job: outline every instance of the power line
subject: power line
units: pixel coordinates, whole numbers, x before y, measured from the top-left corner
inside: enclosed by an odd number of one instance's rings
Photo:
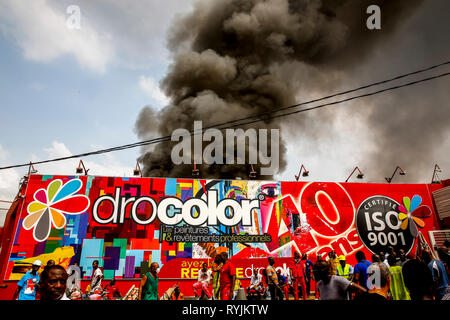
[[[277,118],[330,106],[346,102],[365,97],[376,95],[385,92],[394,90],[443,77],[450,75],[450,72],[435,76],[429,77],[399,85],[368,93],[357,96],[312,107],[272,116],[269,116],[274,113],[292,108],[345,94],[346,93],[339,93],[322,98],[306,102],[256,115],[240,119],[233,120],[215,125],[219,126],[244,120],[247,120],[255,117],[265,115],[266,119],[258,119],[225,127],[217,128],[221,130],[250,124],[266,120],[268,115],[270,120]],[[101,154],[128,149],[143,146],[155,144],[171,140],[171,136],[165,136],[129,144],[103,149],[70,156],[57,158],[34,162],[33,165],[60,161],[88,156]],[[387,80],[364,86],[359,88],[346,91],[348,93],[353,92],[380,84],[385,83],[408,76],[436,68],[450,63],[450,61],[441,64],[400,76]],[[29,166],[31,163],[22,164],[0,167],[0,170]],[[203,131],[212,128],[215,126],[209,126],[201,129]],[[188,134],[199,134],[200,132],[195,133],[192,129]]]
[[[348,90],[330,95],[320,98],[311,100],[304,102],[281,108],[274,110],[253,115],[241,119],[233,120],[224,123],[211,125],[213,127],[220,125],[226,124],[233,123],[238,121],[251,119],[257,117],[264,116],[276,112],[278,112],[317,102],[325,100],[350,93],[351,93],[379,85],[384,84],[401,79],[407,77],[428,71],[450,64],[450,60],[445,62],[428,67],[404,74],[388,79],[361,86],[357,88]]]
[[[328,106],[330,106],[342,103],[351,101],[357,99],[371,96],[385,92],[395,90],[401,88],[428,81],[443,77],[450,75],[450,72],[444,73],[439,75],[426,78],[404,84],[391,87],[373,92],[337,101],[328,103],[313,107],[303,109],[269,117],[269,119],[272,119],[286,116],[299,113],[313,110]],[[260,119],[256,120],[238,124],[239,125],[245,125],[250,124],[264,120]],[[226,128],[231,128],[238,125],[236,125]]]
[[[342,100],[311,108],[304,109],[297,111],[276,116],[268,117],[267,116],[271,114],[320,101],[357,91],[403,78],[415,74],[431,70],[438,67],[450,64],[450,61],[439,64],[416,71],[395,77],[390,79],[359,87],[359,88],[349,90],[324,97],[293,105],[266,112],[253,115],[247,117],[214,124],[202,128],[202,132],[210,128],[214,128],[228,124],[250,119],[263,116],[266,116],[266,119],[258,119],[254,121],[247,122],[227,127],[219,128],[220,129],[226,129],[238,126],[250,124],[261,121],[280,117],[310,110],[353,100],[357,98],[369,96],[392,90],[442,77],[448,75],[448,72],[437,76],[426,78],[408,83],[404,85],[400,85],[392,87],[371,93]],[[158,142],[167,141],[171,136],[165,136],[149,140],[138,142],[134,144],[121,146],[125,148],[153,144]],[[190,134],[197,134],[191,129]],[[123,149],[118,146],[119,150]]]
[[[46,163],[66,160],[76,158],[107,153],[117,151],[128,149],[140,146],[150,145],[171,140],[171,136],[164,136],[148,140],[120,146],[75,155],[40,161],[32,163],[35,164],[42,164]],[[360,98],[374,95],[408,86],[450,75],[450,73],[445,73],[439,75],[418,80],[404,84],[357,96],[309,108],[299,110],[270,117],[272,119],[294,114],[312,110],[341,103],[346,102]],[[263,121],[263,119],[256,119],[256,120],[245,122],[222,128],[217,129],[226,129],[258,122]],[[20,167],[29,166],[29,162],[24,164],[15,165],[4,167],[0,167],[0,170],[2,170]],[[196,133],[191,130],[189,135],[198,134],[201,132]],[[202,131],[206,130],[212,127],[204,127]],[[278,110],[271,112],[272,113],[278,112]]]
[[[394,81],[414,75],[435,69],[450,64],[450,61],[446,61],[429,67],[424,68],[411,72],[407,73],[384,80],[361,86],[357,88],[348,90],[319,98],[296,104],[290,106],[284,107],[269,111],[252,115],[242,118],[228,121],[220,123],[212,124],[201,129],[205,130],[211,128],[215,128],[218,126],[223,126],[223,125],[251,119],[269,115],[270,114],[286,110],[313,103],[325,100],[350,93],[351,93],[365,89]]]

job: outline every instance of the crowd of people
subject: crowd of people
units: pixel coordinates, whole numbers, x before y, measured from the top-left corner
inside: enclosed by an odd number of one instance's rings
[[[289,267],[289,273],[282,275],[280,268],[275,269],[275,257],[268,257],[268,264],[266,268],[253,268],[249,284],[245,289],[247,299],[257,299],[288,300],[292,296],[294,300],[304,299],[337,300],[450,300],[449,273],[449,243],[445,242],[443,247],[438,249],[439,258],[433,258],[433,254],[429,250],[424,250],[415,258],[406,255],[404,250],[395,251],[393,247],[387,247],[386,252],[381,252],[370,257],[371,261],[367,259],[363,251],[356,252],[355,256],[357,263],[353,266],[348,263],[344,255],[337,256],[333,250],[324,258],[318,255],[315,264],[309,259],[306,253],[302,254],[295,252]],[[216,256],[211,270],[207,270],[207,264],[199,271],[198,282],[193,285],[195,296],[201,298],[224,300],[230,300],[235,299],[240,286],[236,285],[237,281],[235,268],[228,260],[227,253]],[[314,295],[311,296],[311,286],[314,282]]]
[[[371,255],[369,262],[362,250],[355,253],[357,263],[353,266],[348,263],[344,255],[337,256],[333,250],[325,258],[318,255],[315,264],[311,261],[306,253],[295,252],[289,266],[288,273],[282,274],[280,268],[275,268],[275,257],[268,257],[266,268],[253,268],[248,287],[244,288],[236,275],[236,269],[225,252],[215,255],[211,270],[205,262],[199,271],[197,280],[192,287],[196,299],[232,300],[241,298],[238,293],[243,293],[247,299],[289,300],[291,295],[295,301],[301,299],[340,300],[450,300],[449,273],[449,241],[438,249],[438,259],[430,250],[424,250],[415,258],[406,255],[403,249],[397,251],[388,246],[386,251]],[[36,260],[29,271],[19,280],[12,300],[78,300],[123,299],[128,298],[138,300],[184,300],[184,295],[177,283],[164,293],[163,297],[158,297],[159,264],[155,262],[151,263],[149,271],[143,274],[138,288],[133,286],[124,298],[117,288],[114,280],[102,288],[103,274],[97,259],[93,262],[91,280],[83,295],[78,284],[67,285],[69,275],[63,267],[50,260],[39,275],[38,271],[42,265],[41,261]]]
[[[113,280],[104,287],[102,287],[103,273],[99,267],[99,263],[97,259],[92,263],[93,271],[90,283],[87,287],[84,294],[81,291],[79,284],[74,284],[68,287],[68,281],[69,275],[67,271],[63,266],[55,264],[55,260],[49,260],[43,270],[39,275],[38,272],[42,265],[41,260],[37,260],[32,263],[31,270],[26,273],[17,283],[17,287],[13,295],[12,300],[76,300],[87,299],[91,300],[110,299],[118,299],[122,297]]]
[[[355,255],[357,262],[355,266],[348,265],[344,256],[337,257],[334,251],[330,252],[326,260],[319,258],[313,267],[313,275],[317,285],[316,297],[325,300],[435,300],[450,300],[449,273],[449,245],[447,241],[443,247],[438,249],[439,258],[433,258],[433,254],[428,250],[424,250],[415,258],[408,257],[402,249],[395,251],[392,247],[388,247],[386,253],[382,252],[371,256],[371,261],[367,260],[363,251],[358,251]]]

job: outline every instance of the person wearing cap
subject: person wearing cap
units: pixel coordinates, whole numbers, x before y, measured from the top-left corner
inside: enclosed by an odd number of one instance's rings
[[[346,263],[346,258],[344,255],[340,255],[338,258],[339,263],[336,270],[338,276],[341,276],[349,280],[351,280],[351,278],[353,274],[353,267],[350,265]]]
[[[40,260],[37,260],[33,262],[31,271],[29,271],[19,280],[17,284],[18,286],[13,296],[12,300],[16,300],[18,296],[18,300],[36,300],[36,293],[38,285],[40,278],[38,274],[38,270],[39,270],[42,264]]]

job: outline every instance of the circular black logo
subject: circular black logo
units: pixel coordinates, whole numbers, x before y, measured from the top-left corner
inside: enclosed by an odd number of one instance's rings
[[[386,247],[391,246],[396,250],[403,249],[407,254],[412,249],[415,239],[409,231],[400,229],[401,222],[398,218],[399,209],[398,208],[400,204],[391,198],[383,196],[374,196],[364,200],[360,205],[356,213],[356,226],[357,232],[365,247],[373,253],[386,252]]]

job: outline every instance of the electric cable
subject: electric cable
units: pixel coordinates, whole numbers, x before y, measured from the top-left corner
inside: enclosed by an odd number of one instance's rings
[[[219,130],[230,129],[237,126],[241,126],[263,121],[269,119],[273,119],[304,112],[351,101],[357,99],[371,96],[424,82],[444,77],[450,75],[450,72],[444,73],[399,85],[360,95],[312,107],[271,116],[271,114],[319,101],[346,94],[403,78],[407,76],[427,71],[450,63],[449,61],[437,65],[382,81],[371,84],[325,97],[297,104],[244,118],[232,120],[219,124],[209,126],[202,128],[201,132],[189,131],[189,135],[196,135],[208,129],[257,117],[265,116],[265,119],[257,119],[224,127],[218,128]],[[171,140],[171,136],[165,136],[138,142],[84,153],[63,157],[38,161],[31,163],[34,165],[60,161],[113,152],[143,146],[151,145]],[[30,163],[19,164],[1,167],[0,170],[29,166]]]

